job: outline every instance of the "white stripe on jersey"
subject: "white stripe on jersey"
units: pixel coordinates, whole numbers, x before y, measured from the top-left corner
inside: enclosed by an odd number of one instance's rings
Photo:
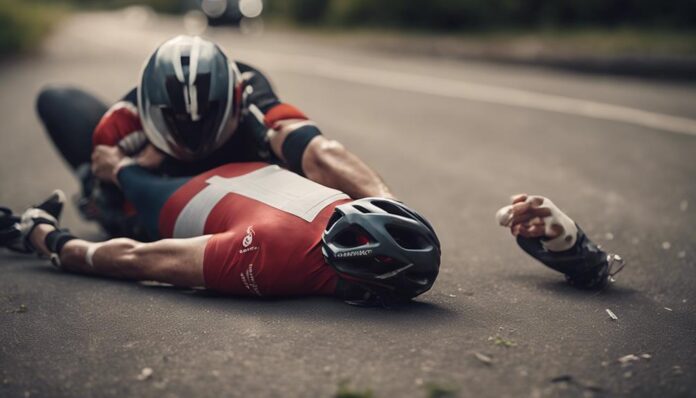
[[[225,178],[218,176],[211,177],[206,181],[209,185],[193,197],[180,213],[176,221],[173,234],[173,238],[183,238],[203,235],[206,221],[212,210],[229,192],[244,196],[298,217],[310,223],[328,205],[342,199],[350,199],[347,195],[337,190],[326,187],[281,168],[276,165],[270,165],[239,177]]]

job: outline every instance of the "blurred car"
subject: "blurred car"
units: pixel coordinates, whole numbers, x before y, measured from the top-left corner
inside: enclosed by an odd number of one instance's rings
[[[200,0],[200,8],[207,17],[210,25],[239,25],[243,19],[247,18],[251,19],[259,17],[263,10],[263,4],[262,0]]]

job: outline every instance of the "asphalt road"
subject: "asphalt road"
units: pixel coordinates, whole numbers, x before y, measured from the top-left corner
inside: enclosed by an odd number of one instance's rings
[[[425,397],[430,383],[458,389],[461,396],[499,397],[592,396],[696,396],[696,96],[696,86],[573,74],[548,70],[397,56],[332,45],[331,40],[287,33],[245,37],[230,29],[208,32],[238,58],[255,64],[270,74],[282,98],[306,111],[328,135],[341,141],[381,173],[399,197],[431,218],[444,244],[442,273],[434,289],[407,307],[395,310],[353,308],[335,300],[315,298],[268,301],[215,297],[187,291],[61,274],[39,259],[0,253],[0,397],[36,397],[331,397],[343,380],[355,389],[371,389],[377,397]],[[161,41],[184,30],[180,20],[159,18],[142,24],[118,13],[75,16],[59,27],[40,54],[0,63],[0,203],[20,209],[59,187],[73,194],[78,187],[43,135],[33,109],[35,94],[46,83],[70,83],[89,89],[112,102],[134,85],[145,57]],[[550,196],[597,241],[628,259],[628,265],[612,288],[596,294],[566,287],[561,276],[528,258],[493,220],[495,210],[506,203],[510,194],[523,191]],[[97,229],[81,222],[70,208],[64,222],[82,235],[97,236]],[[631,353],[640,358],[624,367],[616,360]],[[475,352],[493,358],[489,366],[476,358]],[[145,381],[137,378],[145,367],[154,371]],[[515,346],[495,345],[496,336]],[[614,311],[619,320],[611,320],[604,309]]]

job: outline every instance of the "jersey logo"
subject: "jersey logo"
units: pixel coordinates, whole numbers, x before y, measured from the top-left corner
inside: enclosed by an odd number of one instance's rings
[[[242,254],[249,252],[258,250],[260,246],[256,245],[252,246],[254,239],[255,231],[253,230],[253,226],[248,226],[247,231],[246,229],[246,234],[242,240],[242,244],[243,248],[239,250],[239,253]]]
[[[248,247],[252,244],[253,240],[254,231],[253,230],[253,226],[249,226],[246,231],[246,234],[242,242],[244,248]]]

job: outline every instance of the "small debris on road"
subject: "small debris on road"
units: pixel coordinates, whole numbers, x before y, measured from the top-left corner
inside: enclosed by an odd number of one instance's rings
[[[618,359],[618,362],[621,363],[622,367],[628,366],[633,362],[639,361],[640,359],[639,357],[633,354],[628,354]]]
[[[17,309],[15,309],[7,311],[9,313],[15,313],[19,314],[28,312],[28,308],[25,304],[21,304]]]
[[[680,251],[679,253],[678,251],[677,257],[681,259],[682,259],[686,257],[686,252],[684,251]]]
[[[480,352],[475,352],[474,355],[478,360],[486,365],[490,366],[494,363],[493,362],[492,358],[484,354],[478,353]]]
[[[611,319],[615,321],[619,319],[615,314],[614,312],[613,312],[609,309],[605,309],[605,310]]]
[[[605,239],[608,240],[613,240],[614,238],[614,234],[610,232],[606,232],[608,233],[605,233]]]
[[[490,336],[487,341],[492,341],[495,345],[499,346],[503,346],[507,348],[509,347],[513,347],[517,345],[514,341],[507,339],[504,338],[498,335],[494,336]]]
[[[152,368],[147,367],[142,369],[141,373],[137,376],[137,380],[142,381],[148,380],[148,379],[152,377],[153,373],[154,373]]]
[[[603,388],[596,384],[592,382],[583,382],[574,378],[573,376],[568,374],[564,374],[553,378],[549,381],[552,383],[565,383],[565,385],[574,385],[580,388],[591,392],[598,393],[603,391]]]
[[[631,378],[633,376],[633,372],[629,371],[628,371],[623,374],[624,379],[625,378]]]
[[[665,310],[672,312],[673,310],[673,309],[668,307],[664,307]]]
[[[671,247],[671,243],[667,241],[663,241],[665,242],[662,242],[662,249],[667,250],[669,250]]]
[[[646,353],[642,354],[641,353],[640,357],[647,360],[649,360],[653,357],[650,354]]]
[[[551,383],[568,382],[574,381],[572,375],[566,375],[568,374],[564,375],[557,376],[551,379]]]
[[[683,371],[681,367],[682,366],[676,365],[672,367],[673,372],[675,375],[679,375],[683,374]]]
[[[682,200],[680,203],[680,209],[683,213],[684,212],[688,209],[688,205],[689,205],[687,200]]]

